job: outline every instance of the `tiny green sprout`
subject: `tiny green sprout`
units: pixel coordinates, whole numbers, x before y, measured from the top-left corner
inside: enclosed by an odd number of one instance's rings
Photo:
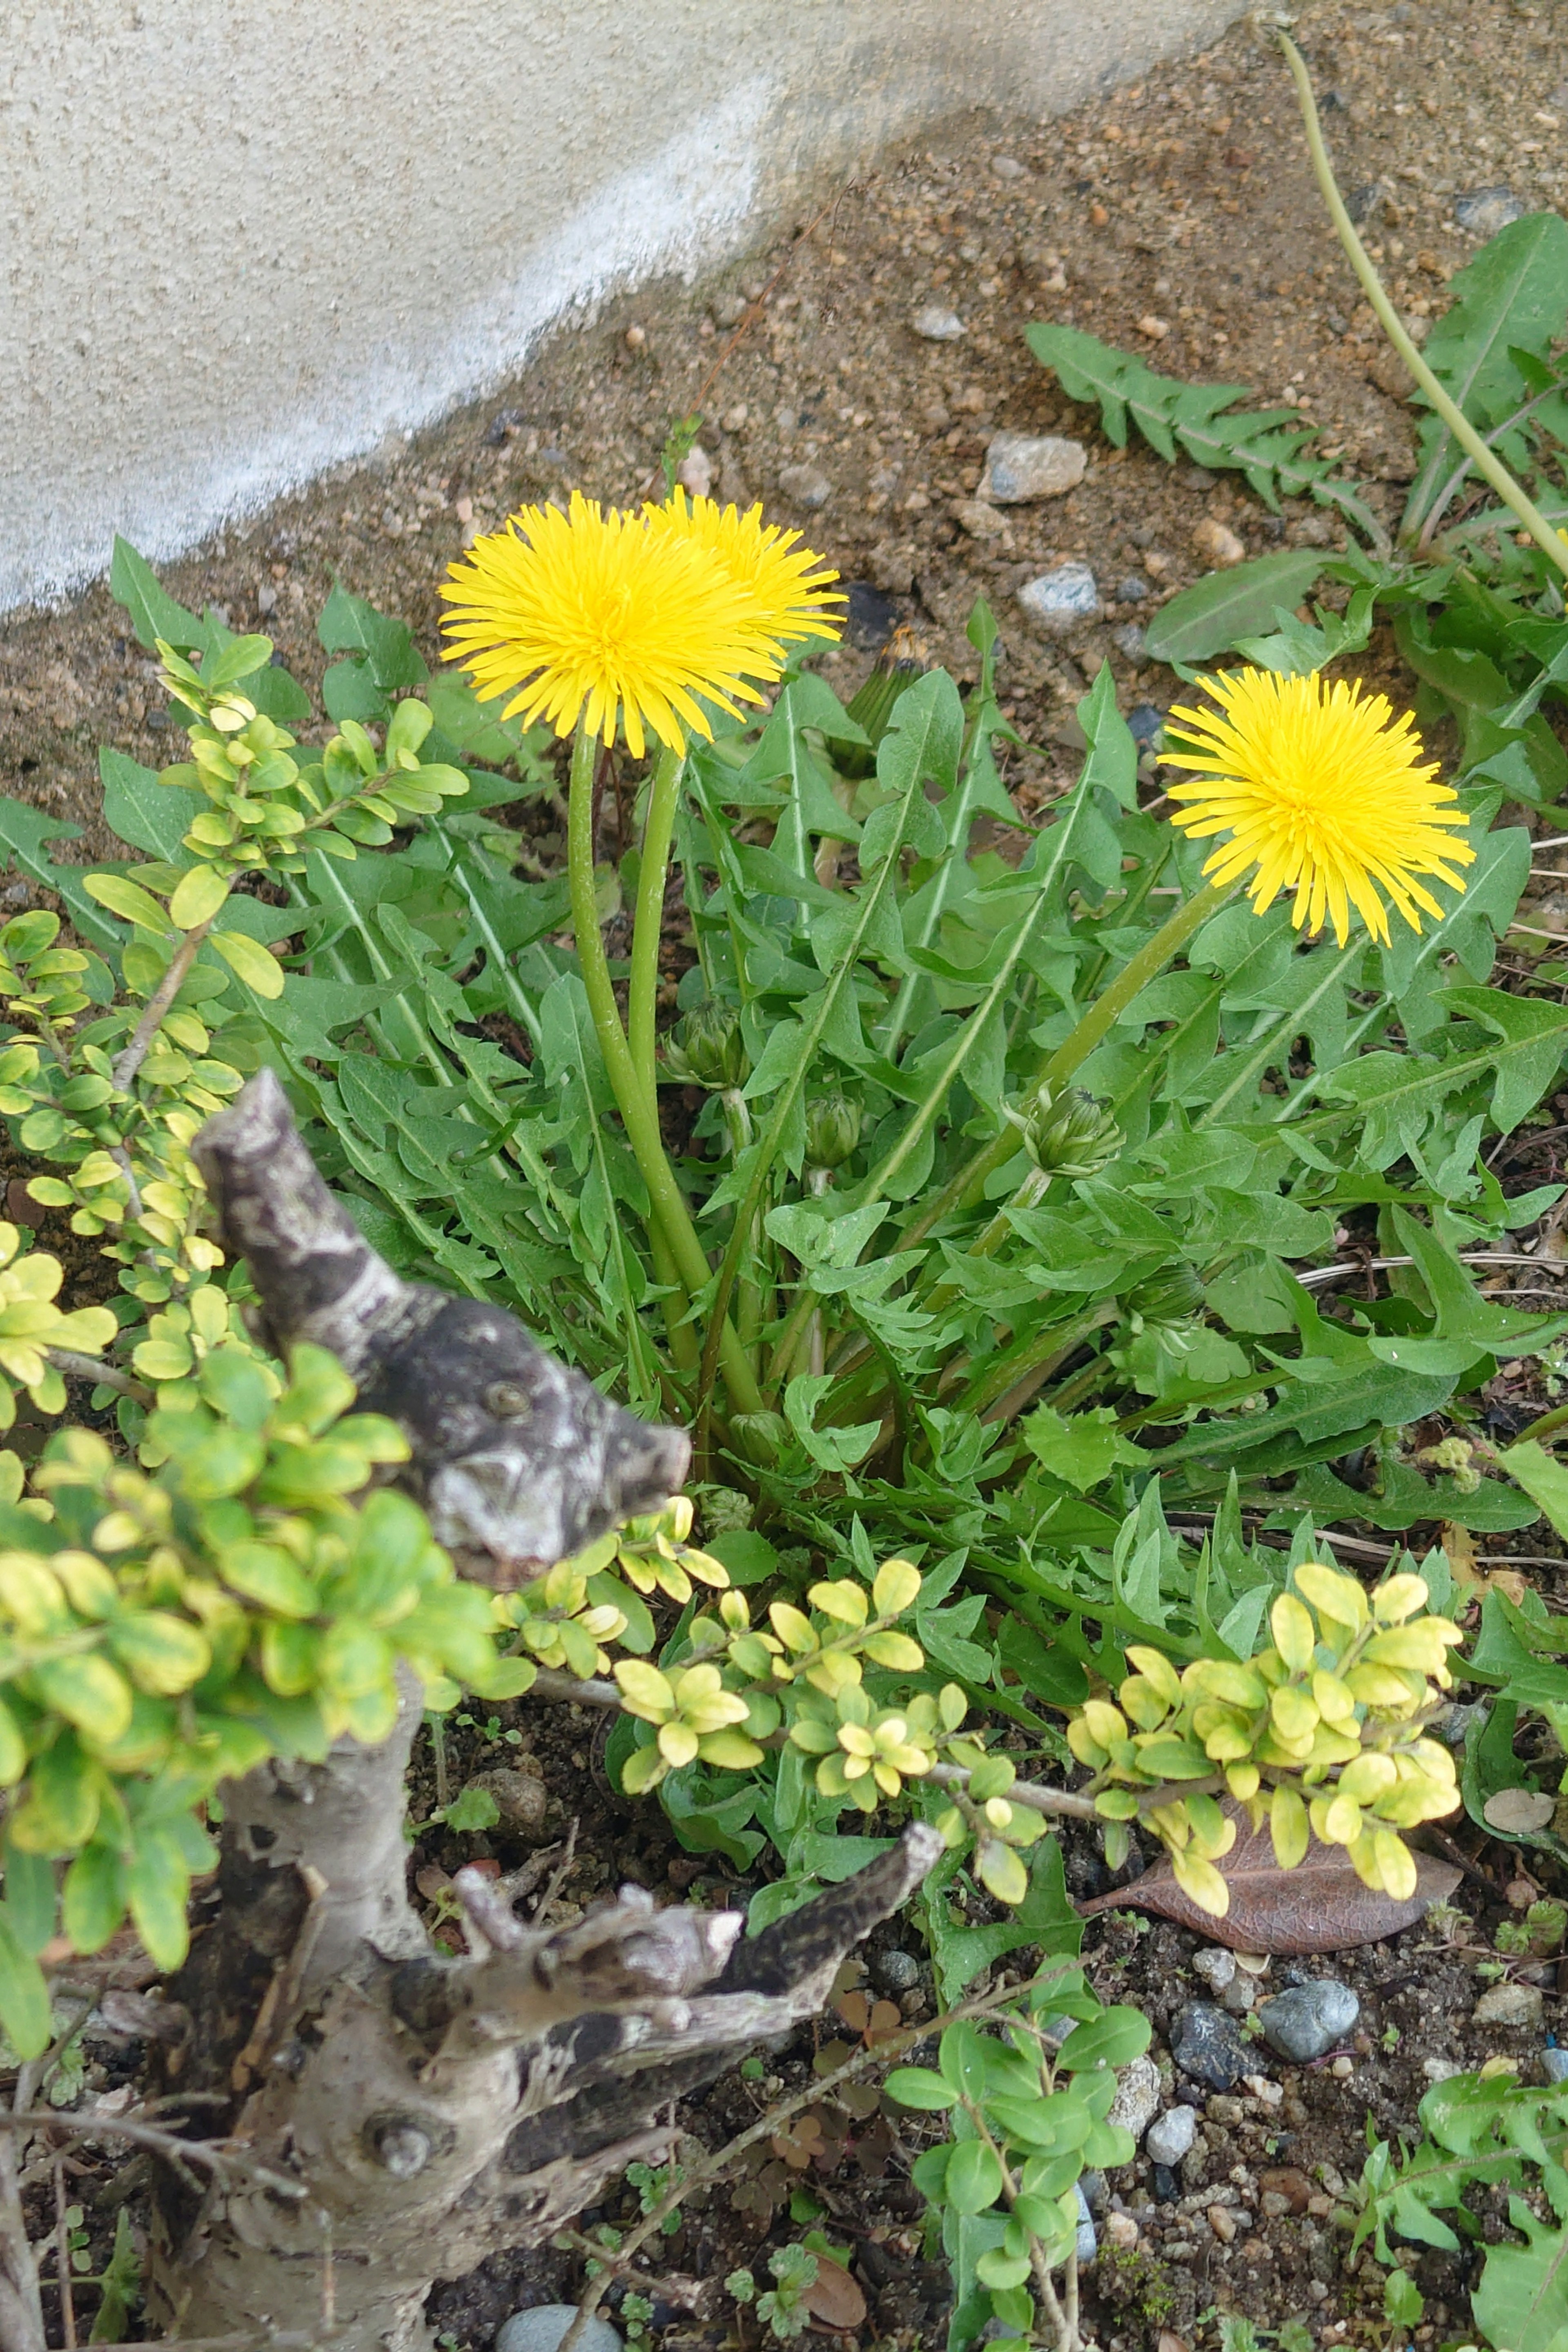
[[[1402,2038],[1400,2030],[1397,2025],[1391,2023],[1384,2028],[1381,2039],[1381,2046],[1385,2053],[1391,2053],[1398,2048]]]
[[[724,2281],[725,2291],[738,2303],[750,2305],[755,2298],[757,2290],[753,2274],[749,2269],[738,2268],[727,2275]]]
[[[485,1832],[495,1826],[500,1819],[500,1810],[490,1791],[469,1785],[441,1813],[445,1827],[458,1834],[472,1834]]]
[[[739,2070],[742,2078],[750,2081],[761,2081],[765,2079],[766,2069],[763,2062],[759,2057],[752,2056],[742,2062]]]

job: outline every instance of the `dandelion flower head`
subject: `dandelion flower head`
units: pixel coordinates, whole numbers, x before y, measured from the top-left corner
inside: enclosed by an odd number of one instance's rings
[[[650,530],[696,545],[723,567],[749,607],[752,623],[760,638],[774,646],[782,657],[790,641],[811,637],[833,639],[839,635],[838,617],[827,608],[846,601],[830,585],[839,575],[801,542],[800,533],[763,523],[760,503],[742,514],[733,504],[721,509],[716,501],[678,491],[668,504],[645,509]]]
[[[448,604],[447,659],[462,663],[481,699],[507,697],[503,715],[545,719],[563,737],[579,725],[611,743],[621,722],[632,755],[643,756],[648,736],[679,752],[690,734],[712,734],[702,699],[733,715],[783,668],[788,636],[834,634],[820,615],[826,578],[815,556],[790,553],[794,536],[763,530],[759,515],[683,530],[656,520],[658,509],[636,515],[607,509],[574,492],[566,511],[552,506],[524,508],[452,565],[440,593]]]
[[[1352,907],[1379,942],[1390,940],[1385,898],[1418,933],[1421,911],[1437,919],[1445,910],[1418,877],[1427,877],[1463,890],[1462,868],[1475,859],[1456,792],[1437,781],[1437,765],[1420,762],[1421,745],[1409,715],[1395,717],[1385,697],[1363,697],[1359,685],[1243,668],[1200,681],[1220,709],[1173,709],[1171,732],[1181,739],[1165,761],[1196,775],[1171,788],[1175,824],[1195,837],[1229,835],[1207,858],[1203,872],[1221,885],[1251,872],[1248,894],[1259,915],[1285,890],[1294,892],[1293,922],[1315,930],[1331,919],[1340,946],[1348,940]]]

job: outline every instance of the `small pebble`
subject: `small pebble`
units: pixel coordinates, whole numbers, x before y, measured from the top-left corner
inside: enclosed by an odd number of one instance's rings
[[[1138,2223],[1130,2213],[1114,2211],[1107,2217],[1104,2227],[1106,2238],[1113,2244],[1126,2249],[1136,2245],[1140,2234]]]
[[[1273,2210],[1300,2215],[1306,2212],[1313,2192],[1308,2177],[1296,2168],[1280,2168],[1263,2170],[1258,2177],[1266,2210],[1271,2197],[1279,2199],[1282,2202]]]
[[[734,434],[743,430],[749,420],[750,410],[747,403],[740,402],[725,411],[721,419],[721,427],[726,433]]]
[[[718,328],[731,331],[741,323],[748,306],[744,296],[737,291],[717,299],[713,305],[712,314]]]
[[[1017,601],[1026,615],[1050,635],[1068,635],[1079,623],[1099,614],[1099,592],[1094,574],[1087,563],[1077,560],[1066,562],[1024,583],[1017,591]]]
[[[516,2313],[502,2324],[494,2339],[494,2352],[555,2352],[576,2316],[576,2305],[552,2303]],[[589,2318],[578,2339],[578,2352],[622,2352],[622,2339],[616,2329],[597,2315]]]
[[[1151,340],[1163,340],[1171,332],[1169,322],[1152,313],[1147,313],[1137,320],[1137,331]]]
[[[625,334],[625,341],[627,347],[634,351],[640,351],[646,347],[647,338],[646,331],[642,326],[634,323],[626,328]]]
[[[1432,2057],[1423,2061],[1422,2071],[1428,2081],[1434,2084],[1451,2079],[1465,2070],[1458,2062],[1437,2057]]]
[[[999,504],[1019,504],[1063,495],[1082,481],[1088,461],[1085,444],[1069,438],[1003,433],[993,436],[988,446],[981,494]]]
[[[1125,658],[1135,667],[1142,667],[1147,659],[1146,632],[1138,623],[1126,623],[1111,632],[1111,641]]]
[[[1117,601],[1125,604],[1136,604],[1146,600],[1150,592],[1146,582],[1135,574],[1125,578],[1118,584],[1114,593]]]
[[[1175,2063],[1194,2080],[1215,2091],[1227,2091],[1239,2080],[1247,2062],[1236,2026],[1228,2014],[1210,2003],[1195,2002],[1185,2005],[1179,2013],[1171,2045]]]
[[[527,1759],[531,1769],[501,1767],[476,1775],[466,1785],[470,1790],[478,1790],[490,1796],[496,1805],[500,1825],[512,1833],[526,1836],[542,1835],[547,1813],[547,1792],[542,1772],[531,1758]]]
[[[915,1956],[899,1948],[891,1948],[876,1955],[870,1961],[870,1972],[879,1990],[891,1994],[900,1994],[914,1988],[920,1982],[921,1966]]]
[[[1328,2053],[1353,2029],[1360,2013],[1360,2000],[1350,1988],[1331,1979],[1315,1979],[1264,2002],[1257,2012],[1266,2042],[1282,2057],[1303,2064]]]
[[[1549,2048],[1542,2053],[1542,2063],[1547,2081],[1553,2084],[1568,2082],[1568,2050],[1557,2048]]]
[[[1154,706],[1146,702],[1136,706],[1128,713],[1127,723],[1130,730],[1140,746],[1151,746],[1158,739],[1163,725],[1163,714]]]
[[[1222,2005],[1233,2015],[1243,2016],[1251,2011],[1257,2003],[1258,1992],[1255,1984],[1245,1975],[1237,1974],[1226,1987],[1222,1996]],[[1119,636],[1131,632],[1117,632]]]
[[[1247,553],[1245,544],[1234,531],[1215,518],[1205,516],[1192,531],[1192,543],[1195,551],[1215,569],[1229,568],[1244,561]]]
[[[1224,2243],[1229,2244],[1235,2240],[1237,2231],[1237,2224],[1235,2217],[1226,2207],[1215,2203],[1208,2208],[1206,2216],[1213,2234]]]
[[[1245,2120],[1245,2112],[1242,2101],[1233,2096],[1224,2094],[1212,2095],[1205,2103],[1205,2113],[1209,2121],[1225,2129],[1234,2128]]]
[[[710,454],[700,445],[694,445],[680,461],[676,470],[676,481],[694,498],[708,498],[711,492],[713,478],[713,464]]]
[[[1498,1983],[1481,1996],[1471,2014],[1474,2024],[1540,2030],[1543,2022],[1543,1997],[1537,1986],[1514,1983]]]
[[[1353,2060],[1346,2053],[1333,2059],[1330,2072],[1337,2078],[1342,2080],[1349,2079],[1353,2072]]]
[[[952,509],[952,519],[972,537],[982,541],[1010,536],[1007,520],[983,499],[978,498],[956,502]]]
[[[1134,2058],[1121,2072],[1116,2095],[1105,2120],[1128,2130],[1135,2140],[1141,2137],[1159,2111],[1163,2085],[1158,2067],[1146,2053]]]
[[[1172,2166],[1162,2161],[1153,2163],[1152,2173],[1152,2192],[1157,2203],[1169,2204],[1177,2201],[1181,2194],[1181,2185],[1175,2170]]]
[[[817,467],[808,464],[801,464],[782,468],[778,478],[780,489],[793,503],[814,512],[825,506],[832,494],[833,485],[829,478]]]
[[[1489,240],[1508,226],[1523,216],[1525,206],[1520,198],[1505,185],[1458,194],[1453,199],[1454,217],[1461,227],[1479,239]]]
[[[1149,2126],[1144,2141],[1144,2150],[1157,2168],[1174,2168],[1193,2146],[1198,2121],[1196,2111],[1191,2105],[1178,2105],[1158,2116]]]
[[[1284,2096],[1283,2086],[1264,2075],[1254,2074],[1243,2077],[1243,2085],[1250,2095],[1267,2106],[1273,2107],[1281,2105]]]
[[[1009,155],[998,155],[992,158],[991,170],[996,177],[1005,181],[1016,181],[1026,175],[1026,166]]]
[[[934,342],[949,342],[958,341],[965,331],[963,322],[952,310],[931,303],[919,310],[911,322],[913,332],[923,340]]]

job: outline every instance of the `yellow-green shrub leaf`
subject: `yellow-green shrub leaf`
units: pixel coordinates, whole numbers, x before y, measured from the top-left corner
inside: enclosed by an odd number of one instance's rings
[[[170,917],[148,891],[121,876],[90,874],[84,877],[83,887],[89,897],[138,927],[162,935],[170,929]]]
[[[210,1645],[197,1629],[170,1612],[153,1611],[123,1618],[110,1632],[111,1650],[141,1688],[152,1694],[172,1696],[191,1688],[206,1672],[211,1662]]]
[[[245,984],[258,995],[274,1001],[283,993],[284,974],[277,960],[268,950],[246,934],[238,931],[216,931],[210,935],[210,942]]]

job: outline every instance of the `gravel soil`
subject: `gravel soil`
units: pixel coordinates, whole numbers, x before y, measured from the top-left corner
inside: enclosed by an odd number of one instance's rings
[[[1075,699],[1107,658],[1124,709],[1167,707],[1175,687],[1125,633],[1204,571],[1217,525],[1248,551],[1337,543],[1337,524],[1307,505],[1273,516],[1244,488],[1104,440],[1094,414],[1068,404],[1021,341],[1031,318],[1082,327],[1172,374],[1231,382],[1312,418],[1392,520],[1413,465],[1401,381],[1320,212],[1285,72],[1265,37],[1240,23],[1215,48],[1051,121],[966,119],[861,176],[715,282],[647,288],[558,334],[504,391],[223,535],[165,573],[179,598],[267,633],[307,684],[325,665],[313,624],[334,579],[408,621],[433,658],[440,572],[465,542],[523,502],[583,491],[621,503],[652,491],[671,420],[696,412],[713,490],[801,526],[854,584],[850,640],[825,667],[847,696],[895,623],[963,678],[975,658],[963,632],[976,596],[989,598],[1004,631],[1004,700],[1029,748],[1009,753],[1006,778],[1027,815],[1075,772]],[[1260,2055],[1256,2086],[1194,2096],[1203,2120],[1167,2202],[1143,2158],[1106,2183],[1089,2318],[1106,2352],[1207,2352],[1227,2311],[1267,2329],[1298,2318],[1320,2345],[1386,2345],[1379,2278],[1366,2255],[1348,2265],[1345,2189],[1360,2176],[1367,2130],[1405,2135],[1435,2074],[1503,2054],[1538,2080],[1543,2033],[1471,2024],[1494,1927],[1529,1890],[1515,1855],[1467,1830],[1461,1915],[1304,1969],[1352,1984],[1363,2012],[1345,2050],[1302,2069]],[[1298,20],[1342,179],[1402,311],[1419,323],[1444,307],[1446,281],[1479,247],[1467,198],[1507,187],[1527,210],[1568,200],[1568,61],[1551,0],[1403,0],[1389,8],[1310,7]],[[907,2177],[923,2120],[862,2103],[860,2114],[826,2105],[694,2202],[658,2252],[653,2335],[669,2347],[757,2344],[716,2283],[815,2225],[845,2252],[868,2309],[841,2342],[931,2352],[944,2341],[949,2280]],[[653,1810],[619,1807],[594,1760],[595,1722],[563,1710],[507,1709],[448,1733],[447,1792],[498,1767],[542,1773],[547,1806],[534,1832],[460,1837],[434,1823],[434,1758],[420,1750],[411,1868],[438,1925],[442,1874],[473,1858],[512,1871],[578,1826],[552,1900],[559,1918],[627,1879],[691,1900],[744,1900],[724,1864],[682,1853]],[[156,766],[174,755],[148,660],[101,586],[63,609],[0,622],[0,788],[82,828],[82,856],[114,854],[97,813],[96,750],[110,742]],[[892,1997],[906,2022],[933,2013],[918,1934],[908,1921],[881,1931],[832,2015],[679,2112],[680,2126],[713,2148],[809,2079],[824,2050],[854,2042],[867,2000]],[[1085,1944],[1100,1990],[1151,2015],[1165,2102],[1184,2095],[1165,2050],[1175,2011],[1205,1993],[1191,1934],[1126,1910],[1093,1921]],[[583,2257],[568,2244],[518,2256],[437,2290],[433,2317],[444,2345],[482,2352],[510,2309],[575,2295]],[[976,499],[988,440],[1000,429],[1081,439],[1089,462],[1078,488],[1036,505],[994,509]],[[1032,635],[1015,599],[1023,582],[1068,558],[1092,567],[1101,606],[1065,646]],[[1419,2345],[1466,2333],[1465,2264],[1423,2251],[1415,2272],[1428,2302]],[[97,2256],[135,2179],[86,2156],[71,2185]],[[1563,1172],[1568,1095],[1514,1150],[1510,1189]],[[1522,1366],[1496,1384],[1500,1428],[1557,1393]],[[102,2094],[134,2072],[134,2050],[89,2041],[87,2088]],[[1356,667],[1397,696],[1411,688],[1385,639]],[[1093,1851],[1069,1843],[1069,1879],[1081,1897],[1104,1883]],[[548,802],[527,811],[538,857],[561,854]],[[955,339],[927,341],[911,325],[931,306],[956,313]],[[635,2221],[637,2194],[623,2189],[582,2226]],[[1529,1554],[1523,1567],[1552,1591],[1561,1564]],[[1479,2201],[1483,2237],[1502,2232],[1504,2213]],[[1554,1972],[1545,1970],[1546,2030],[1558,2014]],[[1290,1979],[1276,1959],[1259,1994]]]

